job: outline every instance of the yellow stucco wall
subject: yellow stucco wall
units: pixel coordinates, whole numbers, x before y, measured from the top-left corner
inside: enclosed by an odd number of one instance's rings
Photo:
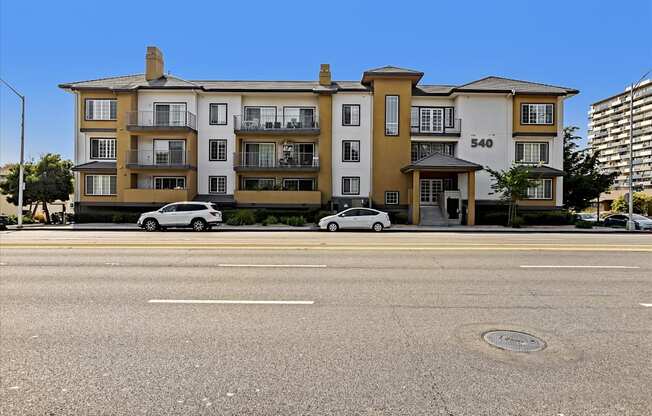
[[[302,204],[315,205],[321,205],[322,196],[320,191],[235,191],[234,197],[237,203],[242,204],[251,204],[272,205],[276,204],[283,205],[298,205]]]
[[[410,132],[410,118],[412,83],[410,79],[399,78],[395,79],[378,78],[373,81],[373,115],[372,119],[373,129],[372,186],[372,200],[374,204],[384,205],[384,191],[399,191],[399,204],[406,205],[410,203],[407,189],[411,187],[411,177],[402,173],[400,169],[409,164],[411,155]],[[386,95],[399,95],[399,136],[385,136],[385,99]]]
[[[557,116],[558,96],[529,95],[516,95],[513,99],[513,133],[551,133],[553,134],[557,132],[558,117]],[[521,124],[521,104],[525,103],[537,104],[550,103],[555,104],[554,110],[553,125],[541,125]]]
[[[96,91],[79,91],[79,98],[80,100],[78,108],[79,113],[78,115],[81,129],[88,128],[117,128],[117,121],[113,120],[104,120],[100,121],[96,120],[85,120],[85,115],[86,99],[115,99],[117,98],[116,94],[102,90]],[[118,114],[120,111],[120,107],[118,103]]]

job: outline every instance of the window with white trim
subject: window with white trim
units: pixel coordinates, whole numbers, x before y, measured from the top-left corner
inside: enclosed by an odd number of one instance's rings
[[[214,194],[226,194],[226,190],[227,178],[226,176],[209,176],[209,193]]]
[[[535,185],[527,189],[527,199],[552,199],[552,179],[540,179],[533,181]]]
[[[113,99],[85,99],[85,119],[90,121],[95,120],[117,120],[117,100]]]
[[[542,104],[521,104],[521,124],[537,125],[552,125],[554,122],[554,104],[550,103],[546,103]]]
[[[227,161],[227,139],[210,139],[209,142],[209,161]]]
[[[397,191],[386,191],[385,194],[385,205],[398,205],[399,201],[399,192]]]
[[[154,185],[155,189],[185,189],[186,183],[186,177],[154,177]]]
[[[103,196],[116,195],[116,175],[85,175],[85,194],[88,195],[99,196]]]
[[[116,157],[116,138],[90,138],[90,159],[107,159],[114,160]]]
[[[343,140],[342,157],[342,162],[360,162],[360,141],[356,140]]]
[[[209,125],[227,125],[228,121],[227,122],[228,105],[225,103],[211,103],[209,106]]]
[[[342,104],[342,126],[360,126],[360,104]]]
[[[395,95],[387,95],[385,98],[385,136],[399,136],[399,96]]]
[[[342,177],[342,195],[360,195],[360,177]]]
[[[545,142],[516,142],[515,157],[517,163],[531,163],[536,164],[549,162],[549,143]]]

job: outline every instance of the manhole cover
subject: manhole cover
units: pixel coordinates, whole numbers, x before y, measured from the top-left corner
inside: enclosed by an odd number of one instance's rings
[[[487,332],[483,335],[483,339],[490,344],[501,349],[516,352],[532,352],[539,351],[545,348],[546,345],[544,341],[538,338],[526,333],[516,331],[497,330]]]

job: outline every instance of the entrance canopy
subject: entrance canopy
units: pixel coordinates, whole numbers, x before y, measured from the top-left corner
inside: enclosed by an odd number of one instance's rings
[[[405,166],[400,170],[404,173],[419,171],[448,172],[473,172],[484,169],[481,165],[461,159],[446,155],[437,153],[434,153]]]

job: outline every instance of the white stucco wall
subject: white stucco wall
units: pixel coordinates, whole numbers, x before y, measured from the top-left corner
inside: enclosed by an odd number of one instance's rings
[[[371,95],[367,93],[338,93],[333,95],[332,107],[332,176],[333,196],[338,197],[342,196],[351,197],[351,195],[342,195],[342,177],[351,176],[360,176],[360,197],[369,197],[371,190],[371,147],[372,143],[371,136]],[[360,104],[360,126],[342,126],[342,108],[342,104]],[[360,162],[342,162],[342,144],[343,140],[360,140]]]
[[[241,95],[235,94],[209,93],[203,93],[199,96],[198,105],[198,194],[209,194],[208,182],[209,176],[227,176],[226,192],[230,195],[234,193],[236,182],[236,175],[234,169],[234,154],[236,147],[234,128],[234,115],[241,115],[242,99]],[[209,107],[211,103],[227,103],[227,125],[209,125]],[[227,161],[209,161],[209,140],[227,139]]]

